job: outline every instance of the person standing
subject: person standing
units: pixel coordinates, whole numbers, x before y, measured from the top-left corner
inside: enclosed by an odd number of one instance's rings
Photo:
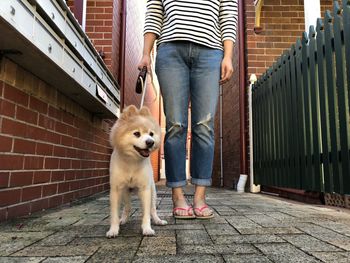
[[[194,1],[178,0],[148,0],[145,22],[143,55],[138,65],[139,70],[146,66],[151,73],[151,61],[150,54],[155,41],[157,40],[157,53],[155,67],[163,99],[164,111],[166,118],[166,132],[164,144],[166,185],[172,188],[173,214],[176,218],[213,218],[213,210],[206,204],[205,197],[206,187],[211,186],[214,149],[214,120],[219,94],[219,87],[231,78],[233,71],[233,49],[236,38],[238,19],[238,5],[237,0],[198,0]],[[186,149],[189,102],[191,106],[192,153],[191,158],[191,182],[195,187],[193,207],[187,203],[182,187],[186,185]]]

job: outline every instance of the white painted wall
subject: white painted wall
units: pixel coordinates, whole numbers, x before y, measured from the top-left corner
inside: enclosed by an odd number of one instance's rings
[[[317,18],[320,18],[321,17],[320,0],[304,0],[304,5],[305,25],[305,30],[308,34],[309,30],[309,28],[312,24],[316,29],[316,27]]]

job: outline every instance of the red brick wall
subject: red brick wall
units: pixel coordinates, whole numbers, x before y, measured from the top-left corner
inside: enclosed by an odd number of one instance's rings
[[[76,103],[10,61],[3,59],[1,64],[0,93],[0,221],[67,203],[78,198],[106,190],[109,186],[108,168],[111,149],[109,145],[108,136],[109,125],[100,119],[95,118]]]
[[[246,12],[247,52],[248,69],[247,67],[248,78],[253,73],[258,76],[265,72],[268,67],[272,66],[273,62],[282,54],[284,50],[289,49],[302,34],[304,31],[304,0],[265,0],[262,8],[261,17],[261,26],[263,30],[260,34],[255,34],[254,30],[255,14],[253,0],[247,0],[245,3]],[[326,9],[332,9],[332,0],[321,0],[321,15],[323,16]]]
[[[111,63],[112,72],[113,76],[118,80],[119,80],[120,63],[119,62],[120,55],[119,53],[120,49],[121,25],[121,1],[114,1],[113,6],[113,17],[112,38],[112,65]]]
[[[112,36],[113,14],[113,0],[107,0],[103,1],[97,0],[87,0],[86,21],[86,26],[85,31],[91,40],[95,47],[98,52],[103,52],[105,56],[104,61],[108,67],[112,72]]]

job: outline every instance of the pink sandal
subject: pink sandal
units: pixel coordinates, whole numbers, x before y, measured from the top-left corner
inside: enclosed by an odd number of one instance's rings
[[[194,208],[194,213],[196,217],[196,218],[201,219],[209,219],[214,217],[214,213],[212,209],[210,209],[208,205],[204,204],[206,205],[201,206],[203,207]],[[213,212],[211,214],[204,216],[206,215],[203,215],[202,211],[207,208],[209,209]]]
[[[194,214],[192,206],[189,206],[185,208],[179,207],[175,207],[173,210],[173,216],[178,219],[193,219],[197,217]],[[179,211],[187,211],[187,213],[183,215],[181,215],[177,213]]]

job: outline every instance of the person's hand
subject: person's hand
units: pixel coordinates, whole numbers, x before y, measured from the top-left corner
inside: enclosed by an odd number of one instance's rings
[[[221,85],[225,83],[232,77],[233,71],[232,59],[229,57],[224,57],[221,64],[221,78],[219,82],[220,84]]]
[[[151,59],[150,55],[143,55],[138,65],[138,69],[141,70],[142,70],[142,68],[146,66],[147,68],[147,73],[150,74],[151,72]]]

